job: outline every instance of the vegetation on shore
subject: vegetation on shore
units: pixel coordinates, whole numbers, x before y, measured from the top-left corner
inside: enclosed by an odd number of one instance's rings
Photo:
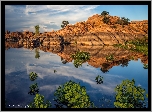
[[[142,53],[146,55],[148,55],[148,37],[143,37],[142,39],[138,39],[129,41],[126,41],[125,44],[115,44],[112,46],[117,47],[129,50]]]
[[[130,22],[129,23],[130,19],[123,17],[122,16],[120,20],[119,18],[115,24],[119,24],[123,26],[121,27],[124,27],[124,25],[128,25]],[[101,20],[106,24],[109,24],[110,23],[110,19],[109,15],[108,17],[109,13],[110,12],[104,11],[101,13],[102,14],[100,15],[105,17]],[[112,26],[115,28],[116,28],[116,26]]]

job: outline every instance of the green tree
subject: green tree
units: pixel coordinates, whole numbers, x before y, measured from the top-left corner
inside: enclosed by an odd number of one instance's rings
[[[37,94],[39,91],[37,83],[32,84],[29,88],[30,88],[30,92],[29,90],[28,94],[33,95]]]
[[[97,83],[98,84],[104,83],[103,82],[103,77],[102,77],[98,75],[95,79]]]
[[[36,95],[33,102],[29,104],[29,108],[50,108],[51,106],[51,102],[50,101],[46,101],[45,103],[44,98],[44,96],[40,94],[36,94]]]
[[[85,108],[94,107],[92,102],[91,102],[89,97],[86,92],[86,88],[82,86],[80,86],[80,84],[74,82],[70,80],[71,81],[66,82],[64,85],[57,87],[59,88],[55,91],[54,95],[57,97],[54,99],[58,104],[58,107],[62,107],[61,108],[64,106],[66,106],[68,108]]]
[[[104,10],[101,14],[102,16],[109,15],[109,12],[105,11]]]
[[[117,24],[119,24],[123,26],[124,25],[128,25],[130,20],[130,19],[124,17],[120,17],[122,18],[117,20]]]
[[[36,48],[35,51],[36,55],[35,53],[35,58],[38,58],[38,60],[40,56],[38,48]]]
[[[148,64],[142,64],[145,66],[142,68],[147,69],[148,69]]]
[[[74,60],[74,65],[77,69],[79,66],[82,66],[82,62],[83,63],[90,59],[90,54],[87,52],[85,52],[81,51],[83,52],[77,51],[76,53],[71,55],[71,56]]]
[[[144,99],[145,94],[144,96],[145,91],[144,89],[138,86],[135,86],[135,83],[134,78],[132,81],[128,80],[123,80],[123,82],[119,85],[117,85],[115,89],[116,95],[114,104],[116,108],[144,108],[145,106],[145,101],[144,103],[145,97]]]
[[[29,74],[29,77],[32,82],[33,81],[38,77],[36,73],[32,72]]]
[[[66,27],[69,23],[68,21],[62,21],[62,25],[61,26],[62,28]]]
[[[40,29],[39,25],[36,25],[35,28],[35,34],[38,35],[39,35],[39,27]]]

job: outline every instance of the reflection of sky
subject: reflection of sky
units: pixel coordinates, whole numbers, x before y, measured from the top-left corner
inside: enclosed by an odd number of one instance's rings
[[[91,66],[87,66],[87,63],[83,64],[81,68],[75,68],[73,64],[73,63],[62,64],[61,59],[58,55],[47,52],[40,51],[40,58],[38,59],[35,58],[35,50],[19,49],[12,48],[6,51],[5,52],[5,75],[6,79],[5,84],[5,89],[6,99],[9,99],[9,103],[18,105],[19,104],[23,105],[27,104],[33,100],[33,96],[27,94],[29,91],[29,86],[34,83],[30,81],[28,75],[31,72],[36,72],[38,75],[38,79],[34,81],[37,82],[40,89],[39,93],[44,95],[46,99],[49,99],[53,103],[52,99],[54,98],[53,94],[60,84],[61,85],[70,80],[72,80],[76,82],[80,82],[81,85],[86,87],[87,91],[87,92],[90,96],[91,100],[95,102],[99,107],[99,99],[106,96],[113,96],[114,92],[114,88],[119,84],[125,79],[135,79],[137,85],[140,85],[147,90],[148,88],[148,71],[143,69],[143,64],[141,64],[140,60],[135,62],[134,61],[130,61],[128,67],[123,67],[119,66],[111,68],[108,73],[103,74],[100,70],[100,68],[95,68]],[[96,75],[101,75],[104,79],[104,83],[100,85],[101,84],[96,84],[95,79]],[[55,70],[58,72],[54,73],[54,71]],[[16,99],[17,96],[17,101]]]

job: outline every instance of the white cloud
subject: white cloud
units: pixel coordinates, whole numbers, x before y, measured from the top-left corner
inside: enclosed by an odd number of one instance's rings
[[[51,93],[55,91],[60,85],[43,85],[45,86],[41,86],[40,89],[42,91],[47,91],[47,93]]]
[[[69,21],[70,24],[74,24],[77,22],[84,21],[88,20],[86,19],[96,13],[92,12],[94,11],[92,10],[99,6],[95,5],[27,5],[23,7],[11,6],[7,5],[5,9],[6,11],[6,23],[5,25],[6,29],[16,31],[27,30],[34,31],[34,28],[30,27],[38,24],[42,26],[48,26],[44,28],[40,28],[40,32],[50,31],[55,30],[59,30],[61,27],[62,21],[65,20]],[[24,26],[29,26],[29,28],[24,28]],[[21,18],[18,18],[19,17]]]
[[[27,14],[30,12],[35,13],[35,12],[43,10],[46,10],[48,8],[44,5],[26,5],[25,14],[29,15]]]
[[[102,75],[104,78],[104,83],[100,85],[96,84],[95,79],[96,75],[97,76],[96,72],[97,70],[95,69],[90,71],[90,69],[93,67],[83,69],[79,69],[79,70],[73,66],[72,68],[71,65],[64,65],[60,66],[57,64],[50,64],[52,65],[48,65],[50,66],[46,68],[47,67],[41,67],[44,65],[40,66],[27,66],[27,70],[28,72],[27,74],[33,71],[34,72],[36,72],[40,78],[44,79],[45,77],[49,78],[62,77],[72,77],[78,80],[82,80],[81,81],[86,83],[90,85],[92,88],[97,89],[100,91],[104,91],[102,92],[105,93],[112,94],[114,91],[115,86],[119,84],[123,78],[123,77],[116,75],[112,75],[108,74],[104,75],[106,76]],[[56,74],[55,72],[54,74],[54,70],[57,70]]]

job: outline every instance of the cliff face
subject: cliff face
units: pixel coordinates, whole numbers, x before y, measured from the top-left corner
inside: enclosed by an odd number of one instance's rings
[[[129,22],[131,23],[127,25],[123,25],[117,24],[118,19],[120,19],[120,17],[114,16],[109,16],[108,14],[109,19],[109,23],[107,24],[104,23],[102,19],[105,17],[97,14],[90,17],[89,17],[87,21],[79,22],[73,25],[68,25],[62,29],[58,30],[59,31],[46,32],[42,34],[40,34],[40,36],[35,37],[33,32],[23,32],[25,33],[16,32],[8,33],[8,31],[5,35],[5,38],[8,38],[12,36],[19,38],[27,38],[32,40],[34,38],[40,38],[41,42],[43,40],[44,44],[43,42],[44,45],[53,44],[59,44],[62,42],[69,42],[74,44],[83,45],[104,45],[106,44],[111,45],[120,43],[122,44],[127,40],[132,40],[137,38],[141,38],[144,36],[148,36],[148,20],[139,21],[135,21]]]
[[[110,22],[107,24],[103,23],[102,19],[104,18],[104,17],[97,14],[91,17],[90,16],[86,22],[79,22],[74,25],[68,25],[64,28],[58,31],[54,32],[53,33],[64,37],[64,40],[69,42],[73,43],[77,42],[77,44],[90,45],[102,45],[106,44],[111,45],[119,43],[123,43],[122,44],[127,40],[135,39],[138,38],[142,38],[143,36],[147,36],[148,32],[148,22],[147,20],[141,21],[136,21],[132,22],[128,25],[125,25],[123,26],[119,24],[116,24],[117,20],[120,19],[119,17],[115,16],[109,16]],[[48,35],[51,35],[52,33],[51,31]]]

